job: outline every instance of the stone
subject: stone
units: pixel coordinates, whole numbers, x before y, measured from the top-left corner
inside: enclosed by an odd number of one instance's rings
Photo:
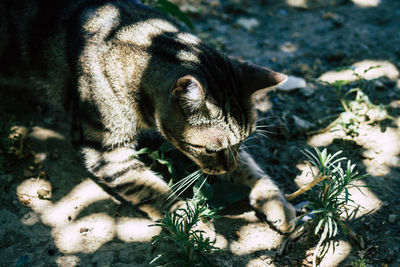
[[[292,117],[294,120],[295,124],[300,131],[303,132],[308,130],[313,127],[314,127],[314,124],[301,118],[296,116],[297,115],[293,115]]]
[[[249,31],[253,30],[255,28],[260,25],[260,22],[255,18],[239,18],[236,23],[246,30]]]
[[[307,9],[309,8],[307,4],[307,1],[305,0],[286,0],[286,3],[291,6],[296,8],[303,9]]]
[[[292,91],[296,89],[302,88],[306,88],[307,86],[305,79],[298,77],[292,76],[288,76],[288,78],[286,82],[278,86],[277,89],[281,91]]]
[[[398,216],[394,214],[390,214],[388,218],[389,223],[394,224],[396,221],[397,217]]]

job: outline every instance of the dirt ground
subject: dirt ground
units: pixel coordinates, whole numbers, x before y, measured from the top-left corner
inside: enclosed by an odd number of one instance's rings
[[[247,145],[259,164],[288,194],[308,182],[307,169],[301,149],[326,146],[331,153],[343,149],[343,154],[357,164],[359,171],[371,174],[361,182],[371,187],[351,192],[353,200],[362,207],[357,216],[347,223],[363,240],[363,247],[342,234],[334,240],[335,251],[329,251],[320,266],[400,266],[400,129],[400,45],[400,0],[234,0],[176,1],[192,19],[197,34],[227,54],[245,59],[288,74],[294,89],[288,86],[257,97],[256,102],[262,124],[268,132],[268,138],[260,136],[249,141]],[[69,139],[68,130],[68,119],[61,114],[45,115],[40,107],[33,106],[20,95],[2,94],[0,99],[1,131],[12,125],[24,126],[28,131],[20,157],[6,158],[0,173],[1,204],[0,211],[0,266],[146,266],[161,251],[150,244],[151,237],[161,231],[156,227],[147,227],[152,223],[130,207],[120,203],[90,179]],[[221,218],[214,222],[217,244],[224,251],[213,258],[217,266],[311,266],[312,255],[317,240],[301,239],[290,244],[283,256],[277,257],[276,250],[284,237],[272,229],[249,207],[245,198],[223,211]],[[332,88],[322,85],[318,80],[328,81],[354,79],[351,70],[334,71],[343,66],[355,66],[355,71],[365,76],[363,91],[375,105],[381,104],[392,118],[371,124],[361,123],[356,135],[347,135],[341,130],[323,130],[343,112],[340,102]],[[381,66],[364,74],[363,70],[376,65]],[[293,200],[294,206],[305,199]]]

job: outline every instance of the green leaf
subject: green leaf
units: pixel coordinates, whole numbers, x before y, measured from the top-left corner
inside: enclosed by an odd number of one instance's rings
[[[338,89],[344,86],[345,85],[349,84],[351,82],[348,80],[337,80],[331,85],[334,87]]]
[[[380,65],[375,65],[377,66],[372,66],[365,70],[364,69],[364,73],[366,73],[371,70],[376,68],[380,68],[382,66]]]
[[[318,223],[315,229],[314,233],[316,236],[321,228],[321,226],[324,221],[324,219],[321,219]]]
[[[194,26],[188,16],[183,12],[182,12],[178,6],[174,4],[167,0],[157,0],[156,3],[156,8],[163,12],[167,14],[169,14],[177,18],[186,24],[189,28],[194,29]]]
[[[337,72],[340,72],[346,70],[354,70],[354,67],[350,66],[342,66],[344,67],[340,67],[334,70]]]
[[[167,159],[157,158],[155,160],[159,162],[159,163],[164,165],[168,165],[172,164],[172,163],[171,159]]]
[[[170,143],[166,141],[164,141],[158,149],[159,150],[164,153],[169,152],[171,150],[175,149],[175,147]]]
[[[152,153],[152,150],[150,148],[146,147],[144,147],[137,151],[134,151],[134,152],[132,156],[133,158],[137,158],[140,155]]]
[[[196,184],[195,184],[193,188],[194,196],[193,198],[196,199],[201,199],[203,198],[207,199],[207,200],[212,198],[214,193],[214,189],[212,187],[206,180],[203,174],[198,180]]]

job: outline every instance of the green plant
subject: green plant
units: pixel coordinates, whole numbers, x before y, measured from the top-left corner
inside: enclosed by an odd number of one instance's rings
[[[201,219],[208,216],[207,212],[208,208],[204,202],[194,201],[186,201],[186,208],[182,208],[172,213],[166,213],[162,219],[158,220],[151,226],[159,226],[163,228],[164,232],[157,236],[153,236],[152,242],[153,246],[162,241],[173,242],[171,243],[175,246],[166,252],[160,254],[152,260],[150,264],[160,260],[164,262],[163,266],[214,266],[212,262],[206,256],[220,250],[214,246],[215,241],[211,241],[208,237],[203,237],[203,231],[196,229],[196,226]]]
[[[344,87],[351,84],[351,80],[339,80],[332,82],[328,82],[322,81],[322,83],[333,88],[344,110],[335,121],[328,126],[328,129],[340,124],[342,130],[349,136],[356,136],[359,134],[360,126],[363,124],[370,124],[387,119],[395,119],[387,113],[387,106],[380,104],[379,106],[372,103],[367,95],[363,91],[368,83],[368,81],[365,81],[361,75],[353,70],[353,74],[356,78],[356,83],[355,87],[351,87],[344,91]],[[373,66],[365,70],[364,69],[364,74],[373,69],[381,67],[379,66]],[[351,94],[355,94],[355,98],[349,99]],[[338,70],[350,69],[348,68],[342,68]]]
[[[177,5],[167,0],[142,0],[142,2],[153,6],[162,12],[168,15],[170,15],[176,18],[186,24],[190,29],[194,29],[194,26],[188,16],[183,12],[181,10]]]
[[[20,159],[28,156],[29,152],[24,142],[26,137],[27,137],[28,131],[26,127],[16,125],[17,123],[13,117],[6,115],[0,114],[0,174],[6,173],[7,165],[10,165],[10,162],[16,159]]]
[[[365,259],[359,259],[351,263],[351,266],[354,267],[366,267],[366,264]]]
[[[307,207],[310,211],[303,215],[311,216],[312,220],[308,221],[313,225],[314,233],[319,239],[313,258],[313,266],[316,266],[317,257],[322,258],[329,247],[329,240],[338,234],[339,229],[346,234],[355,235],[345,223],[343,219],[350,219],[357,213],[359,206],[351,199],[351,195],[349,189],[354,187],[359,189],[360,185],[355,184],[355,181],[360,180],[367,175],[359,175],[355,169],[356,165],[347,160],[345,169],[341,163],[347,159],[345,157],[338,157],[343,151],[339,151],[334,154],[329,154],[325,148],[322,152],[317,148],[315,148],[316,155],[308,150],[304,152],[310,163],[318,169],[319,174],[314,174],[311,167],[311,173],[314,179],[322,180],[305,193],[308,200]],[[349,208],[353,208],[351,212]]]

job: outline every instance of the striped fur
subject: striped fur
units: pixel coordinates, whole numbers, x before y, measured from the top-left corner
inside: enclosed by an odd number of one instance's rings
[[[83,157],[88,170],[103,183],[134,204],[145,206],[167,206],[161,196],[171,195],[171,191],[165,182],[134,157],[138,137],[142,131],[153,128],[197,164],[203,172],[210,174],[221,174],[227,179],[252,187],[251,204],[261,210],[284,231],[290,230],[291,206],[286,203],[279,190],[246,153],[239,151],[240,144],[255,128],[255,114],[251,102],[252,94],[260,89],[273,87],[284,80],[285,76],[262,67],[230,59],[210,47],[156,11],[134,1],[89,0],[75,1],[59,0],[55,1],[1,0],[0,5],[0,44],[1,72],[0,80],[3,87],[12,85],[29,89],[43,101],[50,103],[57,109],[65,109],[72,116],[72,124],[81,143]],[[271,205],[264,203],[273,203],[277,209],[271,215]],[[149,208],[143,208],[149,213],[156,214]]]

